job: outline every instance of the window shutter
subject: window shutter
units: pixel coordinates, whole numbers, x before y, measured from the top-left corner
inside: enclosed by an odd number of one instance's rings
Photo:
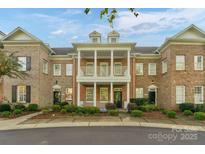
[[[29,103],[31,102],[31,86],[26,86],[26,102]]]
[[[26,57],[26,70],[29,71],[31,70],[31,57]]]
[[[17,102],[17,86],[15,85],[16,86],[12,86],[12,102]]]

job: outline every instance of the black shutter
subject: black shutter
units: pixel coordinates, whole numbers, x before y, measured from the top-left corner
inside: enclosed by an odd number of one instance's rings
[[[29,71],[31,70],[31,57],[26,57],[26,70]]]
[[[17,86],[15,85],[13,86],[12,87],[12,102],[17,102]]]
[[[26,102],[29,103],[31,102],[31,86],[26,86]]]

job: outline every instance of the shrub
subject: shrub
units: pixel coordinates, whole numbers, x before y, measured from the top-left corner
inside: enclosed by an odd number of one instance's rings
[[[151,104],[144,104],[146,105],[139,106],[139,110],[140,110],[144,112],[148,112],[156,110],[156,109],[155,105]]]
[[[9,111],[11,111],[11,106],[8,104],[0,104],[0,112]]]
[[[15,109],[13,112],[14,115],[20,115],[22,112],[22,110],[20,109]]]
[[[67,112],[66,109],[61,109],[61,111],[60,112],[64,114]]]
[[[136,110],[137,109],[137,105],[134,103],[130,103],[127,105],[127,109],[129,113],[133,110]]]
[[[63,101],[65,102],[61,102],[60,105],[62,107],[69,104],[67,103],[69,102]]]
[[[106,110],[115,110],[116,108],[116,104],[112,103],[108,103],[106,105],[105,104]]]
[[[197,120],[205,120],[205,113],[201,112],[195,112],[194,114],[194,118]]]
[[[168,111],[169,110],[163,109],[162,108],[161,113],[166,115]]]
[[[78,107],[74,105],[66,105],[62,108],[66,109],[67,112],[71,113],[76,111]]]
[[[5,111],[1,113],[2,116],[8,118],[11,114],[11,112],[9,111]]]
[[[93,114],[100,113],[100,109],[96,107],[84,107],[85,113],[86,114]]]
[[[50,112],[49,109],[44,109],[42,110],[43,114],[48,114]]]
[[[131,111],[131,116],[135,117],[139,117],[143,116],[143,112],[140,110],[135,110]]]
[[[61,106],[59,105],[53,105],[52,108],[53,111],[58,112],[61,110]]]
[[[195,108],[193,103],[184,103],[179,105],[179,110],[182,112],[186,111],[184,110],[189,110],[193,112],[195,111]]]
[[[22,104],[18,104],[14,106],[15,109],[19,109],[23,111],[27,110],[26,109],[26,106]]]
[[[205,112],[205,104],[196,104],[195,107],[195,112]]]
[[[148,100],[147,98],[131,98],[130,101],[132,103],[134,103],[138,106],[144,105]]]
[[[28,111],[37,111],[38,109],[38,105],[36,104],[29,104],[27,108]]]
[[[113,116],[118,116],[119,115],[119,111],[116,109],[114,110],[108,110],[108,115]]]
[[[176,118],[176,112],[174,111],[167,111],[167,116],[170,118]]]
[[[193,112],[189,110],[186,110],[182,113],[186,116],[194,115],[193,114]]]

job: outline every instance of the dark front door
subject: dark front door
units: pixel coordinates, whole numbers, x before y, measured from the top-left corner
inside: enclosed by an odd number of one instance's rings
[[[155,104],[156,92],[154,91],[149,91],[149,101],[148,99],[149,103],[151,103]]]
[[[53,92],[54,100],[53,98],[53,103],[56,104],[60,103],[61,99],[61,95],[60,91],[55,91]]]
[[[114,103],[116,104],[117,108],[122,108],[122,91],[114,91]]]

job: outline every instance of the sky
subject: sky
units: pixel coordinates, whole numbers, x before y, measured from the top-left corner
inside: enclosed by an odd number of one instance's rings
[[[107,18],[100,19],[99,15],[100,9],[91,9],[91,12],[87,15],[84,14],[84,9],[76,9],[0,9],[0,31],[1,31],[7,34],[17,27],[20,26],[40,39],[45,43],[49,43],[51,47],[71,47],[73,42],[89,42],[89,33],[95,30],[101,33],[103,41],[106,41],[107,34],[114,29],[120,33],[120,42],[133,42],[137,43],[137,46],[160,46],[164,41],[168,37],[170,37],[187,27],[191,24],[194,24],[205,31],[205,9],[156,9],[158,8],[150,9],[135,9],[140,14],[137,18],[126,9],[118,9],[118,13],[117,17],[114,21],[113,27],[112,29],[106,19]]]

